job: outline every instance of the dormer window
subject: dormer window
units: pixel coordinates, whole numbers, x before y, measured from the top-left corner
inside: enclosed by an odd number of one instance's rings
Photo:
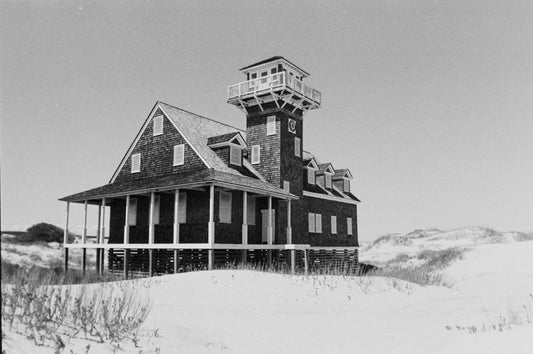
[[[325,176],[326,183],[324,184],[326,184],[326,188],[331,188],[332,186],[332,178],[331,174],[326,173]]]
[[[239,147],[235,145],[230,145],[230,164],[241,166],[242,166],[242,149]]]
[[[343,191],[346,192],[350,192],[350,180],[347,178],[346,177],[343,181]]]
[[[307,169],[308,177],[308,183],[311,184],[316,184],[315,171],[314,169],[310,168]]]

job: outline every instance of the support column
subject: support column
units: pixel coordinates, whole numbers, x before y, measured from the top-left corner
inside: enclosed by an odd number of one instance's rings
[[[68,271],[68,265],[69,253],[69,249],[70,248],[66,247],[64,249],[64,273],[65,275]]]
[[[105,234],[105,212],[106,200],[104,197],[102,200],[102,223],[100,239],[100,244],[104,244]],[[105,261],[105,253],[103,248],[101,248],[100,251],[100,274],[103,274],[105,266],[104,267]]]
[[[130,195],[128,195],[126,196],[125,215],[124,234],[123,241],[124,244],[129,244],[129,230],[130,232],[129,223],[129,215],[130,199]]]
[[[209,214],[208,231],[208,242],[211,247],[215,244],[215,235],[214,212],[214,184],[210,184],[210,189]],[[214,262],[214,249],[208,249],[208,270],[212,270]]]
[[[97,226],[96,243],[98,244],[100,243],[101,227],[101,215],[102,207],[100,204],[98,207],[98,222]],[[96,273],[100,275],[100,249],[96,247]]]
[[[289,198],[287,201],[287,239],[286,243],[288,244],[292,244],[292,232],[291,213],[291,201]]]
[[[149,273],[150,277],[153,277],[154,273],[153,265],[154,257],[154,253],[153,255],[154,250],[153,249],[149,249]]]
[[[68,236],[69,218],[69,212],[70,202],[67,201],[66,208],[66,219],[64,233],[64,244],[68,244]]]
[[[272,196],[268,196],[268,216],[267,237],[267,244],[272,246],[273,242],[273,238],[272,207]],[[268,259],[267,260],[269,268],[272,264],[272,249],[268,249],[267,252]]]
[[[148,243],[153,245],[154,241],[154,219],[155,199],[155,193],[156,192],[152,191],[150,197],[149,218],[149,237]]]
[[[125,249],[124,252],[124,257],[123,272],[123,276],[125,280],[128,279],[128,275],[129,261],[130,251],[129,249]]]
[[[290,249],[291,263],[291,274],[295,274],[296,264],[296,250],[292,249],[291,251]]]
[[[174,251],[174,274],[176,274],[178,273],[179,265],[179,251],[180,250],[176,249]]]
[[[85,276],[86,272],[86,264],[87,254],[87,250],[88,249],[84,248],[82,250],[82,276]]]
[[[306,249],[305,251],[304,249],[304,274],[307,275],[308,275],[308,251],[310,251]]]
[[[247,191],[243,191],[243,214],[242,235],[242,245],[247,245],[248,243],[248,224],[247,215],[248,205],[247,200],[248,196]],[[245,264],[247,260],[247,249],[243,248],[241,252],[241,261],[244,265]]]
[[[85,200],[84,205],[84,219],[82,235],[82,244],[84,244],[86,243],[87,233],[87,214],[88,202],[89,201]]]
[[[176,188],[175,192],[174,211],[173,237],[173,243],[177,245],[180,241],[179,240],[179,195],[180,190]]]

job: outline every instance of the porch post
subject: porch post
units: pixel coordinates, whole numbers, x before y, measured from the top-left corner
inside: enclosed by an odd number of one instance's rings
[[[71,202],[67,201],[66,208],[66,219],[64,233],[64,244],[68,244],[68,236],[69,218],[69,211],[70,203]]]
[[[123,276],[125,280],[128,279],[129,258],[130,249],[124,249],[124,253]]]
[[[101,229],[101,210],[102,208],[100,204],[98,207],[98,222],[97,226],[96,243],[98,244],[100,239]],[[96,248],[96,273],[99,274],[100,274],[100,252],[99,248]]]
[[[214,207],[214,184],[210,184],[210,191],[209,212],[208,235],[208,243],[212,248],[215,242]],[[214,251],[211,247],[208,251],[208,269],[211,270],[213,269],[214,257]]]
[[[68,271],[68,265],[69,253],[69,249],[70,248],[66,247],[64,249],[64,273],[66,274]]]
[[[102,225],[100,239],[100,244],[104,244],[105,234],[105,212],[106,200],[104,197],[102,200]],[[99,250],[101,254],[100,257],[100,263],[101,261],[100,268],[100,274],[103,274],[104,270],[104,258],[105,258],[104,254],[104,250],[103,248]]]
[[[173,243],[178,245],[179,241],[179,194],[180,190],[176,188],[175,192],[174,211],[173,237]]]
[[[86,270],[86,262],[87,250],[88,249],[84,248],[82,250],[82,276],[85,276]]]
[[[304,274],[307,275],[308,273],[308,259],[309,253],[307,249],[304,249]]]
[[[174,249],[174,274],[176,274],[178,273],[179,265],[179,251],[178,249]]]
[[[130,199],[130,195],[128,195],[126,196],[125,215],[124,234],[123,243],[125,244],[129,244],[129,215]]]
[[[82,235],[82,244],[84,244],[86,243],[87,231],[87,214],[88,202],[89,201],[85,200],[84,205],[84,219]]]
[[[247,195],[248,197],[247,191],[243,191],[243,215],[242,236],[242,245],[247,245],[248,243],[248,228],[247,211],[248,207],[247,200]],[[243,248],[241,252],[241,260],[243,264],[246,263],[247,257],[247,250]]]
[[[156,192],[152,191],[150,197],[149,219],[149,244],[153,244],[154,242],[154,221],[155,197],[155,193]],[[150,248],[149,251],[149,273],[151,277],[152,277],[154,273],[153,270],[153,256],[154,250]]]
[[[287,201],[287,244],[292,244],[292,233],[291,214],[291,201],[289,198]]]
[[[273,237],[272,212],[272,196],[269,196],[268,199],[268,218],[267,237],[267,243],[268,245],[272,245],[273,243]]]

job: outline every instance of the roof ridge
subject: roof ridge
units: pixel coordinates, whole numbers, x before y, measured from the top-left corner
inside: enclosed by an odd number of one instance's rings
[[[236,127],[226,123],[204,116],[192,112],[175,106],[159,100],[156,102],[159,104],[163,104],[173,108],[187,113],[201,118],[209,120],[213,122],[227,126],[241,132],[247,132],[244,130]]]

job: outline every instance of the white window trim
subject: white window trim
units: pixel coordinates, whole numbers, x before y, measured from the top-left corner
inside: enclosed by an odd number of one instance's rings
[[[300,157],[301,157],[301,139],[297,137],[295,137],[295,156]]]
[[[219,222],[222,223],[231,223],[232,209],[232,193],[228,192],[221,192],[223,191],[219,192]],[[222,202],[223,198],[223,196],[230,197],[226,200],[229,200],[227,211],[228,209],[229,211],[228,213],[224,208],[225,207]],[[222,217],[227,215],[225,215],[226,211],[228,214],[229,219],[224,218]]]
[[[164,122],[162,114],[153,118],[153,127],[152,125],[153,132],[153,136],[163,135],[163,128]],[[157,130],[156,132],[156,126],[160,126],[160,130]],[[161,124],[156,124],[156,123],[160,123]]]
[[[185,144],[181,144],[177,145],[174,145],[173,154],[173,166],[179,166],[184,164],[185,156]],[[180,155],[181,154],[181,159],[178,160],[177,157],[179,157]],[[178,152],[178,150],[181,150],[181,152]]]
[[[267,130],[266,134],[267,136],[276,134],[276,116],[268,116],[267,119]]]
[[[139,153],[131,155],[131,173],[136,173],[140,172],[141,168],[141,155],[142,154]],[[134,163],[134,159],[135,160],[138,159],[138,166]]]
[[[251,155],[251,163],[254,164],[259,164],[260,162],[260,145],[254,145],[252,146]]]
[[[238,166],[242,166],[242,148],[239,146],[232,144],[231,143],[229,152],[230,156],[230,164],[236,165]],[[235,159],[234,152],[237,151],[238,151],[238,159],[236,162]]]

